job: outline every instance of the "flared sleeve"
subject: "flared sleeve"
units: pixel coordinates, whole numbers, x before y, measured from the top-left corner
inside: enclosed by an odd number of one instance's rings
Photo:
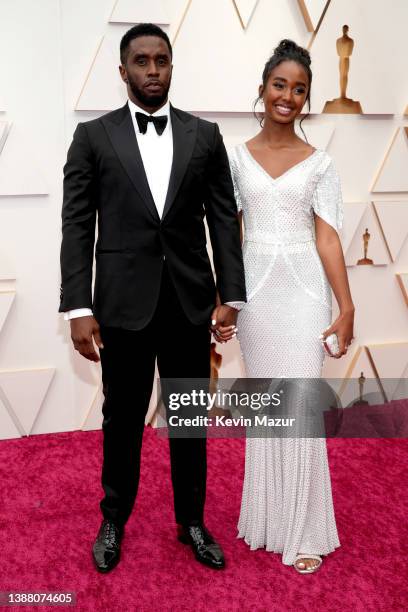
[[[313,193],[312,207],[315,213],[334,228],[338,232],[342,228],[344,213],[342,192],[340,178],[332,160],[328,155],[323,169],[319,177]]]

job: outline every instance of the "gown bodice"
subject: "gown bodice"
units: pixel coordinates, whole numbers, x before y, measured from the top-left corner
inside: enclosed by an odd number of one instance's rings
[[[314,235],[314,222],[313,211],[336,229],[340,229],[342,222],[342,202],[339,178],[330,156],[323,150],[317,149],[304,160],[294,165],[274,180],[254,158],[244,143],[234,148],[229,155],[238,209],[243,211],[244,223],[247,239],[249,239],[249,234],[257,234],[266,239],[289,244],[311,239]]]
[[[315,244],[315,230],[314,213],[319,216],[337,231],[341,228],[343,220],[343,206],[340,179],[331,157],[325,150],[317,149],[304,160],[294,165],[277,178],[272,178],[254,158],[245,144],[240,144],[229,151],[229,158],[237,207],[243,213],[244,235],[243,252],[245,267],[248,300],[258,291],[279,254],[285,259],[289,273],[295,276],[308,292],[316,293],[316,282],[318,282],[321,299],[327,303],[327,282]]]

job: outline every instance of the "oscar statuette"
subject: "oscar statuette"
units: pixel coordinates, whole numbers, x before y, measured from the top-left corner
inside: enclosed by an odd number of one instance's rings
[[[336,49],[339,57],[340,85],[340,97],[326,102],[322,113],[343,114],[362,114],[363,112],[360,102],[347,98],[346,94],[350,64],[350,57],[352,54],[354,46],[354,40],[348,36],[349,25],[343,25],[343,36],[336,40]]]

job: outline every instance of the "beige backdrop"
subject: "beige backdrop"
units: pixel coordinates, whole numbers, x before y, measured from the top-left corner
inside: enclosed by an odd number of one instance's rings
[[[272,0],[44,0],[40,2],[0,0],[0,438],[101,426],[100,367],[82,360],[71,348],[68,326],[58,314],[60,221],[63,164],[76,122],[90,119],[125,103],[125,91],[118,75],[118,45],[122,34],[136,22],[151,20],[164,26],[174,44],[174,75],[171,97],[173,104],[219,123],[228,147],[245,140],[259,129],[251,111],[265,61],[281,38],[288,37],[311,49],[313,64],[312,114],[303,124],[310,143],[328,150],[341,176],[346,213],[342,237],[356,309],[356,340],[347,358],[325,362],[325,374],[343,378],[363,371],[367,377],[407,377],[408,347],[407,309],[408,303],[408,142],[406,109],[408,104],[405,30],[408,16],[407,0]],[[349,34],[354,41],[347,95],[361,104],[364,115],[321,114],[326,102],[339,96],[339,77],[336,44],[344,24],[349,25]],[[218,350],[223,354],[220,376],[237,376],[243,372],[238,343],[234,341]],[[368,255],[375,263],[371,266],[354,265],[363,255],[362,235],[368,226],[370,235]]]

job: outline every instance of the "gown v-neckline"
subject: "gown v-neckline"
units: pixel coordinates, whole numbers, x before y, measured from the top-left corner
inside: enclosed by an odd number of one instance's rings
[[[321,151],[317,147],[311,154],[304,159],[288,168],[288,169],[277,177],[272,177],[269,173],[255,158],[250,151],[246,143],[241,143],[248,156],[257,167],[273,182],[277,182],[288,174],[293,170],[300,166],[306,162],[313,157],[317,153]]]

